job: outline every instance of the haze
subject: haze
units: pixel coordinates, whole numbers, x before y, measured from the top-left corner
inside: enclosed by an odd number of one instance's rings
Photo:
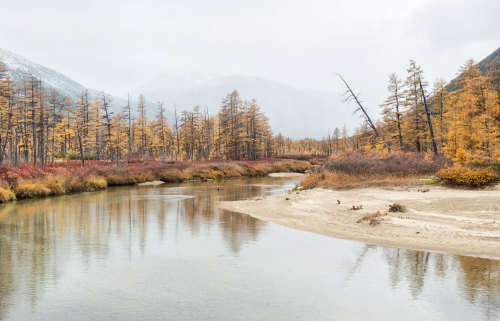
[[[423,67],[427,80],[432,81],[439,77],[453,78],[458,68],[468,58],[482,59],[498,47],[500,1],[494,0],[464,1],[394,0],[372,1],[289,1],[273,0],[242,1],[216,0],[162,1],[158,0],[136,1],[79,1],[57,0],[50,1],[18,0],[3,3],[0,13],[1,47],[11,50],[39,63],[64,73],[86,86],[123,96],[159,75],[192,72],[205,72],[225,75],[240,74],[257,76],[299,88],[341,93],[344,87],[332,74],[338,71],[350,82],[356,91],[362,92],[362,97],[373,113],[378,113],[378,106],[385,98],[387,77],[392,72],[396,72],[403,77],[410,57]]]

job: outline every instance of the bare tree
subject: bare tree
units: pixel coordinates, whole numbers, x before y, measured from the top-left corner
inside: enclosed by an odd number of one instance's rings
[[[336,73],[343,82],[347,88],[347,91],[342,94],[342,96],[346,98],[344,98],[344,102],[349,102],[353,100],[355,101],[358,106],[354,113],[357,113],[358,111],[362,111],[362,116],[367,123],[374,132],[377,137],[380,137],[378,132],[374,124],[371,119],[366,110],[361,103],[358,98],[360,94],[355,94],[351,88],[348,84],[340,74]]]

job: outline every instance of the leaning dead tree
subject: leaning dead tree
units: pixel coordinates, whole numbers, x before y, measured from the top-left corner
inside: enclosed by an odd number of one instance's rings
[[[340,74],[336,73],[343,82],[347,88],[346,92],[345,92],[341,95],[346,98],[344,98],[344,102],[348,103],[354,100],[358,106],[358,108],[353,112],[356,113],[360,111],[362,112],[362,116],[366,122],[371,128],[374,132],[377,137],[380,137],[378,132],[374,124],[371,119],[366,110],[361,103],[358,98],[359,94],[355,94],[351,88],[348,84]]]

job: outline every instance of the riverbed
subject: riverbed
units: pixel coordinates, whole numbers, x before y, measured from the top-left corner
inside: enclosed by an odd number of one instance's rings
[[[500,260],[449,255],[369,245],[292,229],[259,220],[248,215],[217,209],[220,202],[283,194],[298,183],[299,177],[273,177],[216,182],[117,188],[104,191],[7,204],[0,207],[0,320],[305,320],[500,320]]]

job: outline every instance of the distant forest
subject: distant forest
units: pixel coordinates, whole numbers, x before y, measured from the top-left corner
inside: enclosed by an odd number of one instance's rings
[[[168,160],[209,160],[213,159],[248,160],[284,155],[327,155],[350,151],[376,151],[382,153],[397,151],[424,153],[430,156],[443,155],[449,158],[464,157],[479,159],[500,159],[500,57],[494,57],[482,71],[474,61],[469,60],[458,71],[459,77],[450,83],[439,79],[430,89],[421,68],[411,59],[404,80],[392,73],[389,78],[387,99],[381,106],[381,118],[375,123],[368,121],[349,135],[345,127],[341,130],[336,128],[323,139],[293,139],[273,134],[267,118],[254,100],[244,101],[235,90],[222,99],[219,113],[212,115],[196,106],[191,110],[175,113],[175,118],[167,120],[164,106],[158,102],[156,118],[147,119],[145,98],[141,95],[135,109],[129,104],[119,113],[110,112],[110,98],[105,95],[91,98],[87,91],[82,92],[76,102],[52,89],[46,90],[43,83],[34,76],[26,76],[18,83],[12,82],[4,65],[0,60],[0,163],[16,165],[22,163],[48,165],[59,159],[77,159],[83,162],[89,159],[115,161],[155,159]]]

